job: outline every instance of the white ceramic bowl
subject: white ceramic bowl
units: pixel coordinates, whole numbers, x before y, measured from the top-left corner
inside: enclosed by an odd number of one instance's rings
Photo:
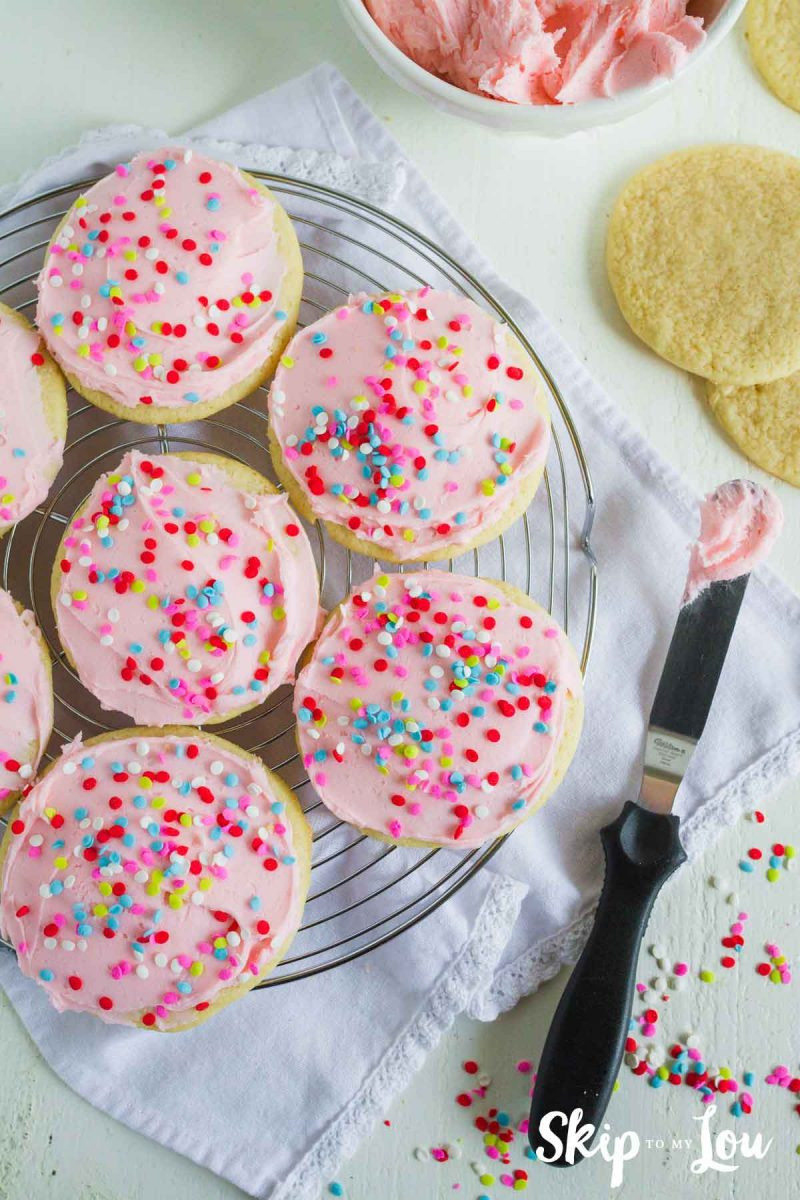
[[[385,73],[401,86],[447,112],[501,130],[532,133],[540,136],[556,137],[619,120],[642,109],[664,94],[675,80],[659,79],[647,85],[627,90],[612,98],[593,99],[572,105],[554,106],[516,105],[467,92],[429,73],[398,49],[371,17],[362,0],[339,0],[343,14],[357,37]],[[684,70],[692,70],[707,57],[734,25],[746,4],[746,0],[690,0],[690,14],[704,17],[707,36],[702,46],[692,54]]]

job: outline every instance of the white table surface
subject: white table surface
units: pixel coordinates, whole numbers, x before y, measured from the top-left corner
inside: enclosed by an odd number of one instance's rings
[[[110,122],[136,122],[177,132],[326,59],[335,63],[399,140],[502,274],[533,297],[630,417],[699,489],[744,472],[744,459],[722,436],[703,407],[698,384],[653,356],[630,336],[611,297],[602,264],[606,218],[616,192],[631,172],[659,154],[700,141],[753,141],[792,151],[800,150],[800,117],[770,96],[749,64],[743,32],[738,28],[700,73],[682,80],[653,108],[617,126],[554,143],[490,132],[435,112],[388,82],[342,26],[334,0],[139,0],[136,4],[91,0],[55,5],[49,0],[3,1],[0,34],[0,183],[9,180],[76,139],[83,130]],[[767,804],[768,824],[758,832],[746,821],[727,833],[704,859],[681,872],[656,906],[647,943],[664,939],[668,952],[717,969],[716,985],[691,984],[672,1001],[667,1039],[694,1028],[710,1061],[756,1072],[754,1115],[739,1122],[718,1113],[716,1125],[763,1132],[775,1140],[763,1163],[743,1159],[737,1172],[691,1175],[695,1151],[671,1150],[672,1137],[697,1139],[699,1104],[688,1088],[654,1090],[625,1070],[610,1112],[615,1131],[636,1129],[642,1138],[665,1139],[666,1148],[646,1148],[628,1168],[622,1192],[609,1193],[609,1168],[597,1159],[564,1173],[514,1158],[531,1172],[530,1195],[569,1200],[610,1194],[726,1198],[752,1193],[790,1195],[800,1190],[800,1123],[790,1094],[763,1084],[764,1074],[778,1062],[798,1070],[797,982],[774,987],[754,974],[753,959],[730,973],[719,968],[719,939],[733,918],[723,892],[707,885],[711,874],[730,879],[749,914],[748,949],[774,939],[795,963],[800,955],[800,872],[769,886],[762,871],[745,878],[736,865],[746,846],[776,840],[798,843],[796,810],[800,788],[795,782]],[[38,1056],[9,1004],[0,995],[0,1200],[184,1200],[233,1200],[237,1189],[115,1123],[72,1094]],[[453,1100],[467,1082],[460,1063],[474,1058],[495,1078],[490,1095],[518,1118],[525,1108],[525,1084],[513,1064],[537,1056],[566,974],[491,1026],[460,1020],[391,1111],[339,1176],[351,1200],[473,1200],[487,1189],[494,1198],[513,1194],[500,1184],[484,1190],[468,1165],[482,1154],[471,1111],[458,1108]],[[773,563],[791,585],[800,588],[797,529],[800,492],[776,482],[788,523]],[[413,1150],[443,1142],[460,1144],[464,1158],[444,1165],[416,1161]],[[655,974],[645,952],[641,976]]]

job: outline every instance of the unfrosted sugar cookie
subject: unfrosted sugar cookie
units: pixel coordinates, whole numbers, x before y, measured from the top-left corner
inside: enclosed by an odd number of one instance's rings
[[[53,692],[49,653],[32,613],[22,609],[5,590],[0,590],[0,813],[7,811],[34,774],[51,735],[53,724]]]
[[[274,466],[299,512],[324,521],[332,537],[351,548],[391,562],[446,559],[493,539],[527,508],[541,479],[550,439],[549,413],[539,372],[511,332],[467,298],[426,288],[414,292],[355,298],[297,334],[281,359],[270,393],[270,443]]]
[[[67,426],[66,388],[60,372],[44,349],[39,335],[20,314],[0,303],[0,536],[43,502],[62,463]]]
[[[191,1027],[248,991],[276,966],[299,926],[309,880],[311,844],[310,830],[291,790],[256,757],[219,738],[186,730],[131,729],[69,744],[28,793],[9,824],[1,848],[0,925],[16,951],[20,969],[43,986],[56,1010],[90,1013],[110,1022],[172,1032]]]
[[[800,488],[800,372],[786,378],[747,387],[724,386],[708,383],[707,396],[710,408],[722,427],[750,460],[772,474]]]
[[[255,471],[220,456],[199,454],[146,456],[132,450],[113,472],[102,476],[68,526],[53,570],[52,597],[61,642],[82,683],[106,709],[124,712],[142,725],[205,724],[227,720],[262,702],[271,691],[293,679],[297,659],[316,633],[319,615],[318,577],[308,539],[286,499]]]
[[[793,109],[800,111],[800,6],[796,0],[750,0],[747,10],[747,37],[753,61],[767,85],[779,100]]]
[[[779,379],[800,369],[800,224],[795,215],[800,209],[800,158],[755,146],[710,144],[668,155],[636,174],[623,189],[613,208],[608,232],[607,263],[610,280],[625,319],[637,335],[664,358],[700,376],[723,384],[746,385]]]
[[[91,402],[122,418],[148,423],[176,422],[200,419],[243,398],[267,377],[295,327],[302,286],[302,263],[297,239],[289,218],[267,188],[236,167],[175,147],[140,154],[92,187],[75,202],[52,237],[38,281],[37,322],[53,354],[76,389]]]
[[[335,815],[376,837],[406,844],[473,847],[508,831],[543,804],[563,777],[578,743],[583,710],[581,673],[571,644],[551,616],[521,591],[497,582],[434,571],[376,576],[348,597],[327,622],[294,690],[299,744],[310,779],[325,804]]]

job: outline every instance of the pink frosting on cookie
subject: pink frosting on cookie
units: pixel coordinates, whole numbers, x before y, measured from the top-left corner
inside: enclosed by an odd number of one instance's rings
[[[18,612],[12,598],[6,591],[0,590],[0,812],[8,797],[20,791],[34,773],[51,734],[53,723],[53,697],[51,680],[43,658],[43,647],[33,614],[28,611]]]
[[[729,580],[752,571],[768,556],[783,527],[783,512],[779,500],[769,489],[749,480],[738,479],[722,485],[702,501],[700,508],[700,535],[691,550],[690,563],[683,603],[689,602],[712,581]]]
[[[517,104],[563,104],[616,95],[620,91],[674,75],[705,38],[702,19],[686,16],[687,0],[365,0],[367,9],[387,36],[408,56],[429,71],[470,92]]]
[[[236,488],[218,466],[165,455],[144,456],[135,450],[124,457],[117,470],[101,477],[93,488],[84,514],[73,520],[66,535],[55,606],[59,634],[84,684],[107,709],[125,712],[142,725],[201,724],[212,716],[225,716],[256,703],[280,685],[292,681],[298,657],[315,633],[319,617],[318,579],[308,538],[283,495],[252,495]]]
[[[327,807],[342,819],[395,840],[409,838],[440,845],[475,846],[510,829],[535,807],[553,772],[557,749],[564,730],[567,696],[581,697],[582,683],[578,663],[565,635],[549,615],[520,606],[489,581],[432,571],[375,576],[347,599],[323,629],[310,662],[299,675],[295,695],[299,742],[310,778]]]
[[[260,974],[298,924],[304,898],[303,878],[286,809],[261,764],[187,732],[185,736],[127,736],[87,746],[78,741],[65,746],[53,768],[30,790],[11,826],[0,901],[0,923],[24,973],[42,983],[56,1009],[94,1013],[109,1022],[129,1023],[136,1019],[162,1030],[192,1019],[228,988]]]
[[[151,405],[190,410],[193,404],[219,397],[267,361],[287,314],[279,308],[278,296],[286,271],[275,228],[276,203],[243,179],[237,168],[175,147],[138,155],[93,186],[75,202],[58,237],[50,248],[38,280],[37,322],[54,356],[84,389],[98,390],[128,408]]]
[[[46,498],[52,481],[62,462],[64,441],[54,436],[48,425],[43,404],[41,383],[37,368],[44,362],[39,350],[40,341],[38,333],[30,327],[10,319],[0,308],[0,526],[14,524],[28,515]]]
[[[538,373],[531,362],[510,354],[506,330],[469,299],[424,288],[418,292],[355,298],[297,334],[284,354],[270,392],[270,423],[287,465],[317,517],[337,524],[404,560],[420,560],[443,544],[466,545],[502,518],[526,478],[544,465],[549,445],[549,423]]]

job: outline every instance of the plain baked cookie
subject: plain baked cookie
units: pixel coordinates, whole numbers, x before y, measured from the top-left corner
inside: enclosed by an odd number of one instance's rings
[[[800,368],[800,159],[756,146],[708,145],[668,155],[636,174],[621,192],[611,214],[607,245],[607,264],[610,281],[623,314],[634,332],[665,359],[715,382],[743,385],[781,378]]]
[[[747,37],[753,62],[766,83],[775,96],[791,108],[800,111],[800,4],[795,0],[749,0],[747,11]]]
[[[52,571],[52,600],[61,643],[81,681],[106,710],[123,712],[142,725],[207,724],[228,720],[262,703],[274,689],[293,680],[298,657],[316,634],[319,616],[318,577],[309,541],[288,502],[261,474],[226,457],[193,452],[145,456],[135,450],[126,454],[116,470],[102,475],[67,527]]]
[[[269,376],[296,323],[304,275],[298,240],[287,214],[265,186],[234,166],[173,147],[138,155],[93,186],[75,202],[52,237],[38,281],[37,324],[73,387],[89,401],[120,418],[150,424],[201,419],[242,399]]]
[[[522,591],[501,582],[436,571],[377,575],[356,589],[329,618],[294,689],[298,742],[311,782],[327,807],[340,819],[381,840],[403,845],[473,847],[510,831],[544,803],[559,784],[575,752],[582,724],[583,690],[579,664],[568,639],[551,616]]]
[[[7,592],[0,589],[0,815],[12,807],[21,792],[34,775],[51,735],[53,724],[53,696],[51,664],[48,648],[31,612],[26,610]]]
[[[768,383],[736,388],[712,384],[707,384],[707,398],[713,414],[730,437],[750,460],[772,474],[796,486],[800,486],[800,373]]]
[[[133,728],[66,745],[20,804],[0,846],[0,923],[24,973],[42,984],[56,1009],[91,1013],[109,1022],[173,1032],[197,1025],[264,979],[284,955],[300,923],[310,877],[311,832],[293,792],[257,758],[219,737],[184,729]]]
[[[67,429],[66,387],[61,373],[45,349],[37,332],[22,315],[0,303],[0,536],[44,501],[61,466]]]
[[[454,557],[494,539],[528,508],[541,479],[550,443],[549,412],[539,371],[511,332],[465,296],[424,288],[416,291],[356,297],[296,334],[282,357],[269,396],[269,443],[275,470],[297,509],[309,520],[321,519],[332,537],[350,549],[393,563],[435,561]]]

